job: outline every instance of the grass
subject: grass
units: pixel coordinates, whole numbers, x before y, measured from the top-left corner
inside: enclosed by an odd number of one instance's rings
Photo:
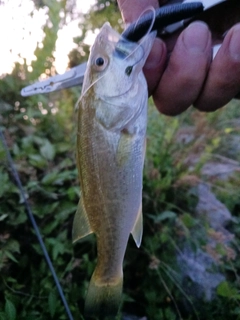
[[[230,320],[240,319],[239,268],[240,195],[239,191],[240,143],[239,124],[240,114],[239,101],[234,101],[219,111],[209,114],[190,109],[181,116],[172,118],[160,115],[150,100],[147,141],[147,152],[144,173],[143,204],[144,224],[144,236],[141,248],[137,249],[134,242],[130,239],[124,263],[124,290],[122,312],[139,316],[146,316],[149,320],[200,319]],[[34,97],[16,105],[12,96],[5,96],[5,102],[1,101],[1,123],[28,198],[68,300],[74,319],[81,319],[86,289],[96,261],[96,250],[94,237],[90,237],[73,246],[71,242],[72,221],[79,197],[79,190],[75,158],[73,108],[75,96],[74,90],[71,94],[66,92],[51,96],[52,101],[42,97],[41,103]],[[0,319],[19,320],[24,319],[67,319],[51,276],[31,226],[27,218],[19,192],[13,181],[2,145],[0,144],[0,276]],[[177,253],[181,252],[186,244],[193,250],[207,251],[209,237],[216,237],[218,242],[214,252],[218,258],[216,262],[216,270],[224,275],[225,279],[215,290],[214,299],[208,303],[203,295],[198,299],[194,298],[187,286],[192,284],[184,279],[177,261]],[[234,236],[233,240],[226,244],[218,233],[211,228],[208,222],[197,215],[195,210],[199,200],[197,190],[199,183],[206,183],[220,202],[227,207],[233,217],[228,229]],[[218,164],[232,173],[224,176],[217,171]],[[29,106],[23,108],[22,104]]]

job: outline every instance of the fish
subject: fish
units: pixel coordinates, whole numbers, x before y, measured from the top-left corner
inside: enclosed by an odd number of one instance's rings
[[[96,235],[97,251],[97,262],[87,290],[84,315],[101,317],[112,316],[117,314],[121,300],[123,281],[123,261],[129,237],[131,233],[138,248],[141,244],[142,234],[142,189],[143,171],[146,143],[147,112],[148,96],[147,84],[142,70],[156,36],[156,32],[148,33],[137,43],[126,40],[111,27],[109,23],[105,23],[100,30],[91,49],[84,78],[81,97],[78,104],[77,127],[77,163],[79,175],[81,193],[79,202],[73,223],[73,243],[92,233]]]

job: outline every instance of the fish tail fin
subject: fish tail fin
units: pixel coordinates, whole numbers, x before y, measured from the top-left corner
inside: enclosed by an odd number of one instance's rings
[[[97,281],[95,274],[93,274],[89,285],[85,302],[85,312],[84,312],[86,316],[97,316],[101,318],[116,316],[120,305],[122,292],[123,280],[123,276],[121,275],[116,278],[110,282],[103,282]]]

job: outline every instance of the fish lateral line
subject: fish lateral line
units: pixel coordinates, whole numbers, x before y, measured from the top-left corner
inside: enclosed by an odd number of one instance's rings
[[[92,47],[82,89],[82,98],[79,102],[78,115],[77,157],[82,194],[73,224],[73,242],[77,241],[91,233],[95,233],[97,242],[97,264],[89,285],[85,302],[85,314],[99,318],[112,317],[116,315],[121,304],[123,281],[122,266],[125,253],[130,234],[132,234],[137,246],[140,247],[142,236],[142,182],[147,119],[147,108],[148,100],[147,83],[142,70],[151,49],[157,32],[149,32],[138,42],[133,42],[125,39],[108,24],[104,24]],[[120,48],[125,55],[123,59],[116,55],[116,48]],[[115,203],[101,200],[115,199],[120,200]],[[126,72],[129,65],[134,67]],[[98,208],[90,206],[98,203]]]

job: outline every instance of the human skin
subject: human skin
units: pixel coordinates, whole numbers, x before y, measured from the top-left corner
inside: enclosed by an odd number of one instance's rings
[[[192,23],[176,37],[164,42],[160,38],[156,38],[152,49],[144,67],[144,72],[148,83],[149,95],[152,95],[155,105],[161,113],[168,115],[176,115],[181,113],[186,110],[189,106],[193,105],[201,111],[214,111],[223,106],[233,98],[240,92],[240,23],[234,25],[225,35],[222,45],[213,61],[212,58],[212,45],[215,39],[213,39],[207,25],[202,22],[198,21]],[[135,20],[149,7],[158,8],[159,4],[157,0],[118,0],[119,7],[124,21],[127,25]],[[173,40],[175,44],[169,59],[167,58],[169,49],[172,45]]]

